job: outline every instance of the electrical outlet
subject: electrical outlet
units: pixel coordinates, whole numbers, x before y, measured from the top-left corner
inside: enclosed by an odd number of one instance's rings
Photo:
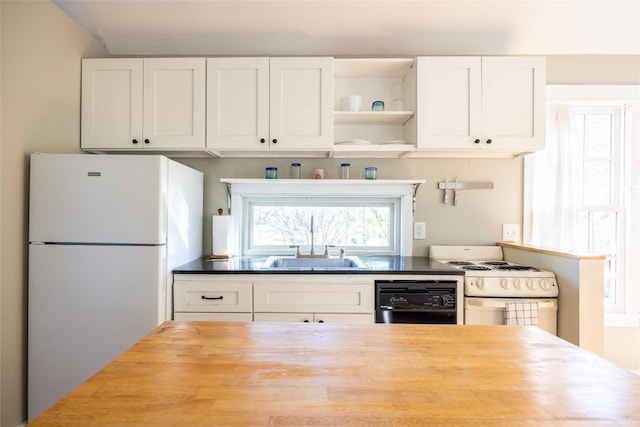
[[[502,224],[502,241],[509,242],[516,242],[520,241],[520,224]]]
[[[415,222],[414,225],[414,239],[417,240],[424,240],[426,237],[426,227],[424,222]]]

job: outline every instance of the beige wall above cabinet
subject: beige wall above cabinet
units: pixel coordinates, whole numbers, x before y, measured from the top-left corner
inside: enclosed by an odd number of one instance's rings
[[[205,150],[205,58],[118,58],[114,59],[82,59],[82,72],[81,149],[89,151],[121,151],[140,150],[163,151]]]
[[[243,156],[282,156],[289,152],[299,155],[306,152],[310,155],[327,154],[333,146],[332,102],[333,96],[333,58],[326,57],[308,58],[212,58],[207,60],[207,149],[220,157]]]
[[[460,156],[471,157],[506,157],[533,152],[544,148],[545,86],[545,59],[541,57],[419,57],[418,61],[418,153],[413,154],[428,156],[440,153],[452,157]]]

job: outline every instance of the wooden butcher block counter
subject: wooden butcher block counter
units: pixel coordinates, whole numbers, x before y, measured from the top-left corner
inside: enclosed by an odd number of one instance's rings
[[[172,321],[163,324],[125,353],[37,418],[30,426],[343,426],[387,426],[460,425],[479,426],[640,425],[640,378],[631,373],[535,327],[378,324],[358,326],[327,324],[183,322]]]

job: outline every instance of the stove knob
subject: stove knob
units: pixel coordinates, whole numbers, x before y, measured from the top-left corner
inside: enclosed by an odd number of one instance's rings
[[[486,289],[487,286],[486,285],[484,282],[483,278],[478,278],[477,285],[478,289]]]
[[[542,279],[540,282],[540,288],[544,290],[548,290],[550,288],[550,284],[549,283],[546,279]]]
[[[536,283],[533,279],[527,279],[526,284],[528,288],[532,290],[536,288],[537,284]]]
[[[513,280],[514,288],[516,289],[520,289],[522,288],[522,284],[520,280],[521,279],[515,279]]]
[[[508,279],[501,279],[500,282],[501,287],[505,289],[509,289],[510,288],[510,284]]]

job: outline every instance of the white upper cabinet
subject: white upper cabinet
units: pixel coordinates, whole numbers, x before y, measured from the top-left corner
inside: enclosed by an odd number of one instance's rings
[[[418,149],[423,149],[423,155],[429,155],[440,152],[451,155],[484,156],[509,156],[533,152],[544,148],[545,77],[545,59],[538,57],[420,57],[418,61]]]
[[[82,113],[81,147],[89,151],[176,150],[205,150],[205,58],[160,58],[132,59],[116,58],[111,59],[83,59],[82,64]]]
[[[263,153],[267,150],[282,152],[329,152],[333,141],[333,59],[328,57],[314,58],[217,58],[207,59],[207,149],[219,155],[248,155],[252,153]]]

